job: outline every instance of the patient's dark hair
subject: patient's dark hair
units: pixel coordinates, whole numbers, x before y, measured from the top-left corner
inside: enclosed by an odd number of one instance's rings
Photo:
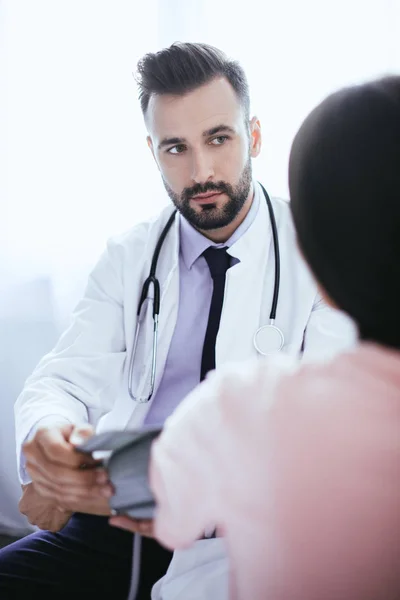
[[[249,119],[249,89],[245,74],[241,66],[235,61],[231,60],[220,50],[212,46],[201,43],[176,43],[158,52],[146,54],[139,62],[136,77],[139,88],[139,97],[143,114],[146,114],[150,99],[154,95],[183,95],[218,77],[225,77],[234,89],[244,109],[246,119]]]
[[[290,155],[289,178],[291,206],[300,246],[312,270],[322,286],[338,306],[349,314],[358,323],[361,338],[400,349],[400,76],[393,76],[343,90],[331,95],[308,116],[295,138]]]

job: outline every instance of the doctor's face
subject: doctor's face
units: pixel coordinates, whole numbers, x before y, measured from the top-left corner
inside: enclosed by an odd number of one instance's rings
[[[251,157],[257,156],[260,150],[261,138],[259,123],[255,118],[248,124],[245,119],[244,110],[233,88],[225,78],[218,78],[182,96],[163,95],[151,97],[145,120],[149,131],[148,142],[162,176],[165,187],[173,203],[188,221],[198,229],[206,231],[225,227],[232,223],[249,204],[252,187]]]

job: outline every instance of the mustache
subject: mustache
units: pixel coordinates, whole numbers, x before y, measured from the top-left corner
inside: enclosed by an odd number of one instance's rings
[[[200,194],[204,194],[209,192],[213,192],[224,193],[231,197],[232,193],[232,187],[226,182],[221,181],[219,182],[208,182],[204,184],[196,184],[189,188],[184,188],[181,197],[183,201],[188,202],[192,198]]]

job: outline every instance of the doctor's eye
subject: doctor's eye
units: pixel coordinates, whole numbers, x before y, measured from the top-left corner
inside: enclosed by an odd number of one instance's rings
[[[212,139],[210,143],[213,145],[223,145],[226,141],[228,138],[228,136],[219,136],[217,137]]]
[[[181,154],[186,150],[186,146],[183,144],[179,144],[167,150],[167,153],[172,154]]]

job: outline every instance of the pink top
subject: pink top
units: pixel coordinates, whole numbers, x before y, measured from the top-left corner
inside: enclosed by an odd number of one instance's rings
[[[231,597],[243,600],[389,600],[400,598],[400,354],[370,345],[362,345],[324,365],[302,365],[285,356],[223,368],[213,374],[188,397],[167,421],[165,431],[153,447],[151,480],[159,505],[156,521],[156,535],[169,548],[181,548],[191,544],[206,529],[215,524],[226,538],[232,568]]]

